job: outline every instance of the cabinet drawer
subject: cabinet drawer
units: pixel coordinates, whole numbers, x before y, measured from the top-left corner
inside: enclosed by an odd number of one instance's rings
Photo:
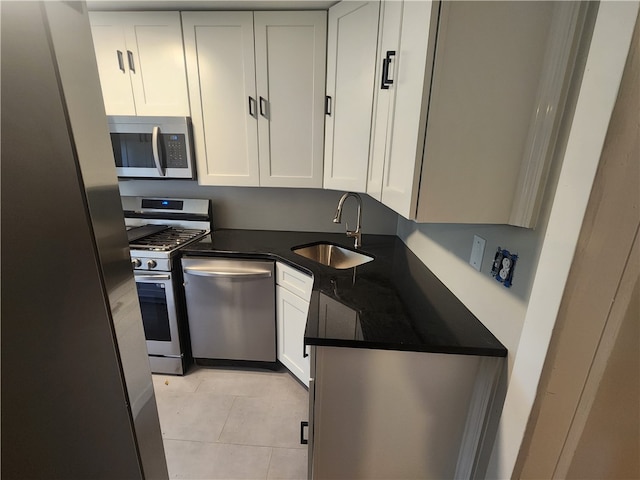
[[[282,263],[276,263],[276,283],[292,292],[308,302],[310,299],[313,283],[313,277],[306,274],[296,269]]]

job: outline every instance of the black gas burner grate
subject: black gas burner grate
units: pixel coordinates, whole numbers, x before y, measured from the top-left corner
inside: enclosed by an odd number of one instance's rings
[[[189,229],[174,227],[155,233],[149,235],[129,243],[131,249],[159,251],[170,251],[204,235],[207,231],[196,229]]]

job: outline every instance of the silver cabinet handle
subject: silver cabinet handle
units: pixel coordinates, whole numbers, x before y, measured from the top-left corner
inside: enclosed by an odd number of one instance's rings
[[[132,51],[128,50],[127,49],[128,61],[129,65],[129,69],[134,73],[136,73],[135,70],[134,59]]]
[[[154,162],[159,173],[163,178],[165,175],[165,173],[161,163],[159,152],[159,130],[160,130],[158,126],[154,126],[152,133],[152,150]]]
[[[166,274],[158,274],[152,275],[154,274],[150,275],[135,275],[135,280],[168,280],[170,279],[170,275]]]
[[[126,73],[124,65],[123,54],[123,52],[119,50],[117,50],[117,54],[119,69],[123,72],[121,73]]]
[[[272,276],[272,272],[270,270],[254,269],[213,270],[211,270],[205,268],[187,267],[183,269],[185,273],[191,275],[209,277],[236,278],[268,278]]]

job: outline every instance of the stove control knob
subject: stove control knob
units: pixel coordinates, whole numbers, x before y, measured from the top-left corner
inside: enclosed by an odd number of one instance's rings
[[[154,260],[149,260],[148,259],[147,264],[148,269],[152,269],[156,267],[157,265],[156,261]]]
[[[141,261],[138,259],[136,258],[131,260],[131,263],[134,269],[137,268],[139,268],[141,265]]]

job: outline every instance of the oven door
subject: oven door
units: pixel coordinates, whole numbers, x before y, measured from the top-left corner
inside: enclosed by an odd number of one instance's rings
[[[178,325],[171,273],[167,272],[157,273],[135,271],[135,278],[142,315],[147,348],[149,355],[168,356],[180,356],[181,352],[178,331]]]

